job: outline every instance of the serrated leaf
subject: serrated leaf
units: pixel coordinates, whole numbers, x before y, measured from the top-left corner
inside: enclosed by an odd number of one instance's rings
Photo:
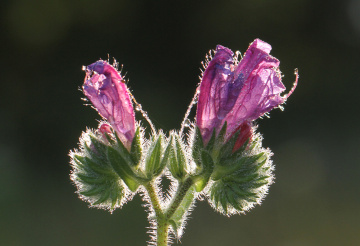
[[[236,162],[228,160],[226,161],[232,164],[230,165],[219,165],[215,166],[212,176],[212,179],[216,181],[217,180],[226,176],[230,174],[232,174],[236,171],[237,171],[242,167],[244,163],[246,163],[247,158],[240,158],[242,159],[238,159]]]
[[[257,173],[246,175],[239,175],[239,173],[235,173],[234,175],[227,176],[223,178],[223,181],[228,182],[234,182],[239,184],[244,183],[249,183],[249,182],[254,180],[260,175]]]
[[[258,154],[251,154],[251,152],[247,150],[243,153],[239,152],[230,154],[226,159],[223,153],[222,161],[221,165],[216,165],[211,178],[214,182],[210,188],[210,199],[216,208],[223,213],[227,215],[234,213],[241,213],[251,208],[254,204],[259,203],[259,198],[264,196],[267,192],[262,187],[267,184],[269,184],[270,176],[263,174],[268,173],[269,165],[265,165],[269,159],[268,151],[264,149],[260,149],[261,151],[254,149],[253,151]],[[257,143],[254,148],[259,148],[259,143]]]
[[[210,173],[210,175],[213,170],[214,166],[214,162],[211,155],[210,154],[210,153],[205,150],[202,150],[201,153],[201,159],[204,169],[204,170],[206,173]]]
[[[85,171],[87,170],[86,163],[87,162],[83,163],[84,161],[84,157],[79,155],[76,155],[76,154],[72,156],[72,158],[75,164],[76,168],[81,169],[79,170]]]
[[[114,170],[124,182],[128,187],[131,191],[135,192],[140,184],[136,178],[136,177],[133,171],[129,166],[128,164],[118,151],[111,147],[108,147],[107,153],[109,161]]]
[[[106,152],[106,145],[94,135],[93,134],[89,134],[89,135],[91,142],[94,146],[97,152],[104,153]]]
[[[131,166],[135,166],[135,162],[134,164],[133,159],[130,153],[119,138],[116,132],[114,133],[116,141],[116,146],[118,151],[124,160]]]
[[[95,207],[111,210],[115,209],[117,205],[121,205],[124,200],[123,185],[118,174],[114,170],[107,157],[107,150],[109,142],[105,144],[102,139],[97,137],[95,133],[89,131],[82,135],[81,147],[78,151],[71,153],[73,167],[73,171],[71,176],[77,187],[80,197]],[[116,146],[115,142],[112,140],[112,144]]]
[[[105,182],[106,180],[106,178],[102,176],[87,176],[86,174],[78,173],[77,176],[79,179],[86,183],[91,185],[94,184],[100,184]]]
[[[83,146],[85,150],[87,156],[89,156],[89,157],[98,161],[102,161],[106,160],[106,153],[104,156],[104,153],[96,152],[95,152],[86,142]]]
[[[96,162],[91,159],[87,157],[85,157],[86,164],[88,165],[90,169],[91,169],[95,172],[99,174],[101,174],[105,176],[110,176],[114,174],[113,170],[109,167],[102,165],[98,162]]]
[[[231,206],[235,208],[236,210],[241,211],[243,210],[243,207],[240,205],[238,196],[232,191],[230,191],[226,193],[228,202],[232,205]]]
[[[104,190],[104,187],[102,186],[91,186],[91,188],[85,191],[80,192],[81,195],[88,196],[92,196],[96,195],[100,193]]]
[[[221,146],[219,160],[220,158],[220,163],[221,165],[221,160],[224,159],[228,158],[233,155],[233,149],[239,134],[239,132],[236,132],[228,141]]]
[[[199,192],[203,190],[206,186],[209,180],[211,175],[214,168],[214,162],[211,156],[206,150],[202,150],[201,153],[201,161],[203,168],[201,172],[198,176],[194,184],[197,192]]]
[[[105,191],[101,193],[100,197],[97,201],[93,203],[93,205],[97,205],[102,203],[109,199],[110,193],[110,189],[105,189],[107,190],[103,190]]]
[[[219,195],[219,201],[221,205],[223,210],[224,210],[225,214],[229,213],[228,212],[228,201],[226,196],[226,192],[221,192]]]

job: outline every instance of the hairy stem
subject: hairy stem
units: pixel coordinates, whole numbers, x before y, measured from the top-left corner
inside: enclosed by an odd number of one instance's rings
[[[180,184],[176,193],[166,212],[161,209],[160,201],[158,196],[155,190],[153,182],[150,182],[144,185],[147,191],[153,208],[155,212],[156,220],[157,242],[157,246],[168,246],[169,226],[170,225],[169,221],[178,208],[190,188],[193,184],[193,180],[192,177],[188,177],[185,181]]]
[[[161,207],[158,195],[156,193],[153,182],[150,182],[143,186],[146,188],[146,189],[148,193],[150,200],[150,201],[155,212],[157,218],[161,218],[164,216]]]
[[[146,188],[150,199],[150,201],[155,212],[156,218],[156,223],[157,229],[156,227],[157,235],[157,245],[160,246],[167,246],[168,238],[168,233],[169,225],[165,218],[163,211],[162,211],[160,203],[159,198],[155,190],[153,182],[150,182],[143,186]]]
[[[185,181],[181,183],[172,201],[164,215],[165,215],[166,220],[169,220],[171,217],[175,212],[183,200],[187,192],[193,184],[193,180],[192,177],[188,177]]]
[[[168,244],[168,239],[169,223],[163,218],[159,219],[158,217],[157,222],[157,246],[167,246]]]

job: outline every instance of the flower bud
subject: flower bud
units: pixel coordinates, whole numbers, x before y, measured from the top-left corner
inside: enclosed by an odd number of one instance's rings
[[[135,133],[135,120],[133,107],[130,98],[129,92],[121,76],[117,70],[107,62],[102,60],[100,60],[86,67],[86,75],[83,87],[83,91],[100,115],[107,120],[115,131],[126,148],[129,149]]]
[[[279,61],[270,55],[271,46],[257,38],[249,47],[241,61],[237,65],[237,59],[233,57],[234,53],[228,48],[218,45],[216,49],[214,57],[210,60],[204,72],[200,86],[200,91],[197,108],[196,123],[200,129],[205,145],[209,141],[214,128],[218,134],[226,121],[227,125],[226,139],[233,135],[242,124],[251,125],[251,121],[255,120],[285,102],[295,88],[292,89],[288,95],[283,96],[279,95],[286,89],[281,81],[281,74],[279,68]]]
[[[238,136],[233,148],[233,152],[234,152],[244,145],[246,141],[250,140],[249,141],[248,144],[250,144],[252,136],[253,136],[253,131],[251,123],[247,122],[242,123],[236,130],[235,132],[239,131],[239,136]]]

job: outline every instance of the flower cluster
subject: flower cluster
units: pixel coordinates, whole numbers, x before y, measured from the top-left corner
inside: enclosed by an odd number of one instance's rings
[[[271,49],[270,45],[258,39],[256,39],[249,47],[244,56],[238,64],[231,50],[220,45],[217,46],[214,57],[209,62],[204,72],[200,86],[200,91],[197,108],[196,123],[200,129],[204,142],[208,142],[214,129],[218,133],[226,121],[227,123],[227,138],[233,135],[239,128],[243,129],[236,146],[240,147],[246,137],[251,135],[251,122],[260,117],[274,108],[284,103],[291,93],[284,96],[279,95],[285,90],[285,86],[281,83],[281,74],[279,68],[279,60],[269,54]]]
[[[274,167],[270,158],[272,154],[270,150],[262,147],[262,136],[255,132],[254,121],[283,104],[296,88],[298,76],[296,71],[296,80],[293,87],[287,95],[281,95],[285,90],[279,68],[279,60],[270,55],[271,45],[256,38],[251,44],[240,61],[229,48],[218,45],[213,56],[207,62],[194,101],[198,99],[195,121],[191,122],[187,142],[183,133],[184,123],[180,132],[171,131],[168,137],[161,130],[156,131],[145,112],[130,93],[121,74],[108,61],[100,60],[83,68],[86,73],[82,91],[103,118],[97,130],[88,129],[80,138],[79,148],[70,153],[72,169],[71,178],[77,187],[79,196],[93,206],[110,210],[119,208],[133,197],[136,193],[141,192],[149,210],[149,220],[152,226],[153,240],[158,245],[168,245],[168,234],[171,228],[176,238],[180,238],[184,228],[186,218],[192,209],[195,200],[200,197],[206,197],[212,207],[224,215],[241,214],[261,203],[273,181],[273,173]],[[143,133],[145,131],[135,119],[134,102],[152,128],[152,135],[146,140]],[[159,186],[164,175],[172,180],[169,190],[163,193]],[[188,121],[190,106],[184,120]]]

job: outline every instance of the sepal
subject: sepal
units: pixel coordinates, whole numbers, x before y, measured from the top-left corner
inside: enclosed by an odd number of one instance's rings
[[[107,156],[110,163],[114,170],[124,182],[132,192],[135,192],[139,186],[140,182],[137,178],[134,172],[128,163],[129,163],[120,153],[119,151],[110,146],[108,146],[107,151]]]
[[[191,144],[191,154],[196,165],[196,172],[194,176],[194,185],[197,192],[201,192],[207,185],[214,167],[214,163],[212,155],[212,151],[216,142],[216,134],[214,130],[213,133],[209,141],[205,147],[200,130],[196,125],[192,136],[190,146]]]
[[[164,137],[162,132],[159,133],[159,134],[152,136],[150,145],[147,150],[145,161],[145,174],[148,179],[152,179],[154,177],[158,176],[162,171],[165,165],[163,161],[164,145]]]
[[[183,180],[187,174],[187,165],[188,167],[187,159],[183,145],[184,145],[181,141],[179,137],[176,133],[172,133],[168,146],[169,150],[169,155],[167,156],[168,160],[167,159],[168,168],[174,178],[178,180]]]
[[[272,171],[274,168],[270,159],[271,153],[269,150],[261,147],[261,139],[260,135],[257,135],[250,145],[246,147],[247,143],[238,150],[233,153],[229,151],[221,151],[218,161],[211,176],[212,181],[208,191],[209,201],[212,206],[218,211],[228,216],[234,214],[238,214],[246,212],[255,205],[260,203],[267,193],[269,185],[273,182],[273,176]],[[227,149],[226,144],[223,147]]]
[[[72,171],[71,178],[77,187],[77,192],[82,199],[90,203],[90,205],[112,211],[116,208],[122,206],[128,199],[130,195],[119,176],[118,176],[107,159],[106,153],[107,145],[103,137],[89,130],[85,133],[83,133],[80,139],[80,149],[74,152],[70,152]]]
[[[195,185],[194,183],[197,192],[201,192],[206,186],[207,185],[214,168],[214,162],[212,157],[208,151],[204,150],[202,150],[201,153],[201,157],[200,161],[202,166],[202,170],[200,174],[195,177]]]
[[[142,139],[140,127],[138,127],[135,133],[134,137],[132,141],[130,153],[133,161],[134,167],[139,167],[141,161],[142,153],[142,146],[141,139]]]
[[[201,152],[204,148],[204,145],[202,137],[200,130],[196,125],[194,131],[191,141],[191,153],[193,160],[196,165],[198,169],[202,169],[201,162]]]

